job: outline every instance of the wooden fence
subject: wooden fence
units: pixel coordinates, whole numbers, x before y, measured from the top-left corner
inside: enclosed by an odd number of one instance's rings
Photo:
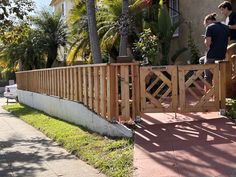
[[[215,64],[195,65],[174,65],[154,67],[149,66],[147,67],[140,67],[140,82],[141,104],[141,112],[186,112],[195,112],[218,111],[221,109],[225,109],[225,92],[226,88],[225,79],[225,68],[227,61],[221,61]],[[207,71],[212,74],[212,81],[207,81],[204,77],[204,72]]]
[[[235,56],[236,50],[236,43],[234,43],[230,45],[227,50],[226,57],[227,64],[226,69],[227,67],[226,74],[226,95],[227,97],[231,97],[236,96],[236,93],[234,93],[236,88],[233,87],[236,87],[236,54]]]
[[[232,63],[234,57],[230,57],[231,61],[222,61],[217,64],[209,65],[164,66],[158,67],[140,67],[138,63],[112,64],[82,65],[78,66],[44,69],[20,72],[16,73],[17,82],[19,90],[24,90],[61,98],[80,102],[96,113],[109,121],[129,122],[133,122],[140,112],[175,112],[214,111],[225,108],[225,96],[228,91],[228,85],[236,75],[235,70],[236,63]],[[213,85],[207,83],[203,78],[203,72],[208,69],[213,75]],[[207,91],[203,91],[205,87],[209,87]]]
[[[130,122],[134,120],[136,116],[140,114],[139,101],[140,94],[139,91],[139,68],[138,63],[129,63],[125,64],[108,64],[86,65],[45,69],[36,70],[20,72],[15,73],[19,90],[25,90],[42,94],[46,94],[50,96],[56,96],[60,98],[81,102],[91,110],[110,121]]]

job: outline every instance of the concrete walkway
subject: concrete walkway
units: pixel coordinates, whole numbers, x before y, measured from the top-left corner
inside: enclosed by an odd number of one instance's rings
[[[70,154],[51,140],[43,134],[31,126],[5,111],[0,107],[0,177],[67,177],[106,177],[98,171],[84,162],[78,159],[73,155]],[[0,106],[6,101],[2,98],[0,98]]]
[[[178,114],[176,118],[174,114],[153,114],[145,115],[143,120],[136,130],[135,137],[134,165],[136,169],[135,174],[136,177],[236,177],[236,125],[227,118],[219,116],[218,113],[208,113],[204,114],[190,114],[184,115]]]

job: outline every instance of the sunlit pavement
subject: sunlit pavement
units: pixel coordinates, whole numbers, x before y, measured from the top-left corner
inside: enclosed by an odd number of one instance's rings
[[[50,139],[40,132],[31,126],[12,115],[7,112],[0,107],[0,177],[44,177],[98,177],[103,177],[105,176],[92,167],[88,165],[84,162],[78,159],[59,146]],[[0,98],[0,105],[6,104],[6,98]],[[15,100],[10,100],[11,105]]]
[[[236,177],[236,125],[227,118],[221,116],[217,113],[193,113],[184,115],[180,114],[151,114],[143,115],[143,120],[137,127],[135,135],[135,145],[134,160],[135,172],[134,176],[143,177]]]

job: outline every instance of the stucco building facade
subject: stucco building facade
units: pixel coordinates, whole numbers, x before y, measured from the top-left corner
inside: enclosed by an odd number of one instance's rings
[[[221,13],[220,15],[220,11],[217,6],[224,1],[222,0],[167,0],[168,2],[170,14],[174,21],[178,13],[184,18],[184,22],[179,28],[177,32],[173,37],[172,45],[171,50],[171,54],[174,54],[177,50],[188,46],[187,42],[189,38],[189,33],[190,33],[188,25],[190,22],[192,30],[192,36],[195,43],[199,50],[200,56],[204,54],[205,50],[204,39],[202,36],[205,32],[205,28],[203,24],[204,17],[208,14],[213,12],[218,13],[217,20],[221,21],[225,20]],[[74,0],[52,0],[50,4],[56,12],[61,12],[64,17],[66,18],[69,12],[72,8],[74,4]],[[177,59],[177,63],[181,64],[186,63],[190,58],[191,54],[188,50]],[[236,11],[236,0],[231,0],[232,5],[234,10]],[[62,50],[59,52],[61,56],[63,52]]]
[[[66,19],[70,11],[73,7],[74,5],[74,1],[72,0],[52,0],[50,4],[50,5],[53,9],[54,12],[59,13],[60,13],[62,17],[66,22]],[[58,51],[58,55],[57,60],[61,62],[66,62],[68,47],[60,47]]]
[[[189,28],[187,24],[187,23],[191,23],[192,31],[192,36],[196,45],[197,45],[200,53],[200,55],[204,55],[205,50],[204,39],[201,35],[205,34],[205,28],[203,25],[203,21],[206,15],[213,12],[217,13],[217,20],[222,21],[224,21],[224,18],[220,12],[219,8],[218,10],[218,5],[224,1],[222,0],[178,0],[179,8],[178,10],[184,19],[186,21],[180,27],[178,36],[173,37],[172,49],[171,53],[174,53],[176,50],[187,46],[187,44],[189,33]],[[181,55],[178,59],[178,63],[183,63],[190,59],[190,53],[189,51]],[[232,0],[233,11],[234,10],[236,10],[236,1]]]
[[[62,12],[60,13],[64,16],[68,16],[67,15],[72,8],[74,4],[74,1],[72,0],[52,0],[50,4],[50,6],[52,6],[54,11],[57,12]]]

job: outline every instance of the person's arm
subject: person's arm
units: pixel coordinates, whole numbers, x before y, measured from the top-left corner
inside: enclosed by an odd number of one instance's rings
[[[228,25],[229,29],[231,29],[236,30],[236,15],[233,11],[232,14],[233,12],[232,16],[228,17],[230,18],[230,21]]]
[[[236,30],[236,24],[232,25],[228,25],[229,29],[231,29]]]
[[[206,46],[207,52],[210,48],[210,46],[212,42],[211,37],[206,37],[204,42]]]

